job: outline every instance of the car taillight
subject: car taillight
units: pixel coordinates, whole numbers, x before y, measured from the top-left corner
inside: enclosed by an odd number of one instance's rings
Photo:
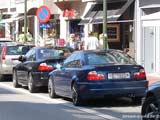
[[[3,46],[1,58],[3,60],[5,60],[7,48],[6,45],[4,48]]]
[[[92,81],[105,80],[105,78],[104,74],[98,73],[96,71],[92,71],[88,73],[87,78],[88,80]]]
[[[54,69],[52,65],[47,65],[46,63],[42,63],[38,66],[38,70],[41,71],[50,71]]]
[[[132,77],[137,78],[146,78],[146,74],[144,69],[140,69],[139,72],[134,73],[134,76]]]

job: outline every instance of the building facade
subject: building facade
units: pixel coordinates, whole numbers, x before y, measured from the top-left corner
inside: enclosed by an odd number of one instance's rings
[[[0,38],[9,38],[10,40],[11,36],[11,29],[13,28],[13,24],[10,22],[13,22],[7,19],[10,18],[16,13],[15,4],[14,0],[8,0],[6,1],[0,1]]]
[[[136,31],[136,36],[135,34],[136,40],[136,52],[135,50],[137,61],[144,66],[148,74],[149,73],[160,73],[160,52],[159,54],[160,48],[160,1],[158,0],[154,0],[150,1],[146,0],[138,0],[137,2],[136,27],[138,29],[134,30]]]
[[[147,73],[160,73],[160,17],[160,0],[154,0],[150,1],[146,0],[107,0],[107,41],[110,48],[117,49],[129,48],[130,52],[129,53],[137,62],[145,67]],[[87,39],[88,31],[93,31],[95,36],[98,37],[102,33],[103,25],[103,0],[39,0],[41,1],[33,0],[27,0],[27,13],[28,29],[32,34],[36,45],[44,45],[48,38],[59,39],[64,39],[66,42],[69,38],[69,34],[74,33],[80,35],[83,40]],[[14,39],[18,39],[18,34],[23,31],[24,21],[24,0],[8,0],[3,3],[1,0],[0,5],[1,17],[0,26],[0,37],[7,37],[14,36]],[[49,22],[50,26],[49,28],[42,27],[38,20],[36,15],[36,11],[41,5],[45,5],[49,7],[51,11],[51,18]]]

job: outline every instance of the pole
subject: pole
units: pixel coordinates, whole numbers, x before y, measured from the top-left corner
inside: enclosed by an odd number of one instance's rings
[[[27,0],[24,0],[24,41],[26,42],[27,41],[26,37],[27,31]]]
[[[109,49],[106,47],[108,47],[107,38],[107,0],[103,0],[103,49],[105,50]]]

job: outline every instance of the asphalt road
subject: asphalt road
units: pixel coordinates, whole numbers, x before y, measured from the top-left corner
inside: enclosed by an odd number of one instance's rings
[[[13,87],[11,82],[0,82],[0,120],[141,120],[140,112],[141,110],[141,105],[139,104],[133,104],[130,99],[125,98],[119,99],[109,99],[111,98],[96,100],[89,101],[87,105],[79,107],[77,107],[73,106],[71,101],[72,100],[63,98],[53,99],[49,98],[47,93],[44,90],[40,93],[29,93],[27,89],[21,88],[15,88]]]

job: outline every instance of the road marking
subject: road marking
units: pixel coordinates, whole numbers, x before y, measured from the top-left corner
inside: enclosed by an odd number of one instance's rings
[[[80,110],[81,111],[91,114],[101,117],[107,120],[123,120],[117,117],[113,116],[112,116],[108,114],[105,114],[98,112],[97,111],[82,107],[77,107],[76,105],[76,107],[71,103],[67,101],[60,99],[52,99],[48,97],[50,96],[46,97],[46,96],[35,93],[31,93],[28,91],[24,89],[19,88],[15,88],[10,85],[8,85],[4,83],[0,83],[0,85],[1,87],[9,89],[13,91],[24,93],[34,97],[37,97],[48,101],[54,104],[62,104],[68,107],[69,107]]]

